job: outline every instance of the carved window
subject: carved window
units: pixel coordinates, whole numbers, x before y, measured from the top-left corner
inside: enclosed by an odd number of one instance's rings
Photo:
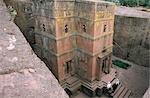
[[[86,25],[83,25],[83,31],[86,32]]]
[[[42,25],[43,31],[47,31],[46,30],[45,24]]]
[[[32,43],[30,44],[35,44],[35,34],[34,33],[35,27],[30,27],[29,30],[29,37],[31,38],[30,42]]]
[[[40,3],[43,4],[43,2],[44,1],[40,0]]]
[[[78,16],[80,16],[80,12],[78,12]]]
[[[70,63],[68,62],[66,62],[67,69],[67,73],[69,73],[70,65]]]
[[[71,12],[70,11],[66,11],[64,12],[66,17],[71,15]]]
[[[107,36],[104,36],[103,41],[103,49],[104,51],[107,47]]]
[[[108,25],[104,25],[103,33],[104,32],[106,32],[107,26]]]
[[[40,6],[45,6],[46,2],[46,0],[39,0],[38,3]]]
[[[31,12],[30,11],[30,9],[26,7],[24,9],[25,13]]]
[[[109,5],[106,5],[106,9],[108,6]]]
[[[24,7],[24,12],[27,13],[32,13],[32,11],[31,7],[27,6]]]
[[[106,65],[105,64],[105,60],[103,60],[102,63],[102,72],[105,72]]]
[[[55,41],[51,39],[49,39],[48,47],[50,51],[54,51],[55,49]]]
[[[35,38],[35,34],[34,32],[32,36],[33,38],[32,37],[33,41],[32,40],[31,44],[36,44]]]
[[[68,25],[65,25],[65,33],[68,33]]]
[[[43,37],[43,46],[47,51],[48,49],[48,38],[47,37]]]

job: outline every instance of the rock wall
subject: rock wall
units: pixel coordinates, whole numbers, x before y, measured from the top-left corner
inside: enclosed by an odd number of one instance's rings
[[[0,98],[69,98],[67,94],[65,92],[61,87],[56,79],[43,62],[35,55],[30,46],[17,26],[11,21],[8,20],[10,20],[10,16],[5,5],[2,0],[0,0]]]
[[[127,15],[129,16],[123,15],[116,15],[115,18],[115,26],[114,41],[113,54],[118,57],[125,59],[126,59],[135,63],[139,65],[146,66],[148,67],[149,65],[149,61],[150,55],[149,57],[150,51],[150,17],[145,18],[147,17],[141,18],[143,17],[141,14],[139,18],[138,15],[138,14],[133,16],[131,15]],[[126,13],[131,14],[130,12],[124,12],[124,14]],[[137,12],[135,11],[131,12],[135,14]]]

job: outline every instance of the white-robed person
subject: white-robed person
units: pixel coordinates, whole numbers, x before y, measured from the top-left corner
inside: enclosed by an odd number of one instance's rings
[[[120,83],[119,79],[116,79],[116,85],[119,85]]]
[[[113,89],[112,88],[112,84],[109,82],[108,81],[107,88],[109,90]]]

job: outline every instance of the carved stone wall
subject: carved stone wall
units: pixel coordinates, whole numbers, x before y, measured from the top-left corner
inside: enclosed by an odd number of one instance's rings
[[[116,15],[115,21],[115,25],[114,42],[115,40],[113,51],[114,55],[124,59],[126,59],[130,61],[134,62],[139,65],[146,66],[148,67],[150,63],[149,62],[150,38],[150,18],[146,18],[130,16],[126,16]]]
[[[34,27],[33,36],[35,36],[35,43],[31,44],[36,53],[47,65],[52,71],[60,82],[65,79],[65,70],[64,63],[70,60],[74,60],[75,57],[79,60],[75,59],[75,63],[73,64],[73,68],[75,72],[79,70],[79,76],[83,76],[81,77],[88,80],[88,81],[92,81],[96,79],[97,67],[96,58],[106,52],[108,56],[112,51],[112,39],[113,33],[114,11],[114,5],[110,3],[98,1],[72,0],[56,0],[52,1],[48,0],[29,0],[25,1],[13,0],[5,0],[9,3],[6,4],[12,4],[19,14],[16,20],[16,24],[18,24],[26,37],[28,37],[29,29]]]

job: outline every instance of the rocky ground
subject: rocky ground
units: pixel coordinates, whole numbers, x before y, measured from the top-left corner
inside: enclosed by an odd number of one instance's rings
[[[19,29],[12,21],[8,21],[10,20],[10,16],[7,10],[5,5],[2,0],[0,0],[0,98],[68,98],[68,96],[61,87],[56,79],[46,66],[34,53],[28,43]]]
[[[124,83],[124,85],[132,91],[132,97],[137,98],[142,98],[147,89],[148,89],[149,85],[149,72],[150,68],[141,66],[135,64],[121,59],[114,57],[112,58],[114,59],[118,59],[123,61],[131,65],[132,65],[129,69],[125,70],[127,69],[123,69],[121,68],[115,67],[117,70],[119,79]]]

